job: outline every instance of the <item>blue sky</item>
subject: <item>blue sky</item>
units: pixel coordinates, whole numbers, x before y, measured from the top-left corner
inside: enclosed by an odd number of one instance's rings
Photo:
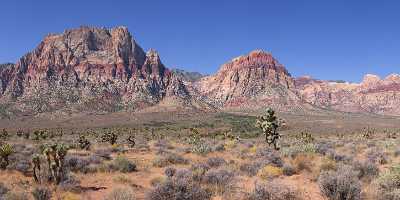
[[[66,29],[86,25],[111,27],[121,25],[127,26],[136,40],[145,50],[153,48],[158,50],[164,63],[169,67],[174,67],[205,73],[214,73],[220,65],[235,57],[255,49],[263,49],[272,53],[294,76],[307,75],[322,79],[340,79],[350,81],[360,81],[365,73],[372,73],[385,76],[391,73],[400,73],[400,1],[336,0],[240,0],[153,0],[149,1],[123,0],[108,1],[102,0],[39,0],[6,0],[1,2],[0,23],[0,62],[14,62],[20,57],[37,46],[47,33],[60,33]]]

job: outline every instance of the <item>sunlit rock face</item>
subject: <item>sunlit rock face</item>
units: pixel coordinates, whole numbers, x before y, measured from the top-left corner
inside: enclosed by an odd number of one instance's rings
[[[196,87],[205,95],[215,100],[220,105],[225,108],[239,107],[244,108],[274,107],[283,109],[286,107],[299,105],[300,101],[295,92],[294,80],[282,64],[281,64],[269,53],[259,50],[255,50],[246,55],[235,58],[229,62],[221,66],[218,72],[211,76],[205,77],[196,83]]]
[[[1,101],[10,101],[17,102],[19,108],[24,111],[43,112],[67,107],[82,110],[99,109],[109,111],[117,110],[123,107],[135,109],[155,104],[168,95],[175,95],[186,98],[188,94],[182,82],[178,79],[163,65],[157,52],[153,49],[146,53],[135,41],[126,27],[118,27],[111,29],[87,27],[81,27],[76,29],[67,30],[62,34],[51,34],[45,37],[36,49],[22,57],[16,64],[0,68],[2,96]]]
[[[367,74],[361,83],[351,83],[341,82],[341,83],[317,80],[309,78],[301,77],[296,79],[296,84],[299,95],[304,101],[316,106],[329,109],[347,112],[363,112],[379,114],[400,115],[400,76],[396,74],[392,74],[383,79],[375,75]]]

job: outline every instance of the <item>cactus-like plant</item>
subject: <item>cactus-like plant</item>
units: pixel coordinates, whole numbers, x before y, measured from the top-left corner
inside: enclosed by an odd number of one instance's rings
[[[49,181],[54,181],[58,185],[61,181],[63,177],[64,173],[64,161],[68,151],[68,147],[66,145],[62,144],[51,144],[44,148],[42,152],[45,157],[46,157],[48,169],[51,176],[49,177]]]
[[[133,148],[134,147],[136,143],[135,140],[135,136],[134,135],[130,135],[127,139],[128,145],[129,143],[130,148]]]
[[[79,148],[87,150],[89,150],[91,145],[90,141],[83,135],[80,135],[78,141],[77,141]]]
[[[314,138],[311,133],[304,131],[303,131],[298,135],[297,134],[296,139],[301,142],[304,143],[308,144],[314,142],[315,139]]]
[[[43,140],[47,139],[49,135],[47,131],[48,130],[35,130],[33,133],[34,137],[31,139],[36,140]]]
[[[283,120],[277,118],[273,109],[269,108],[268,108],[265,115],[263,115],[259,116],[256,122],[256,127],[260,128],[265,136],[265,139],[268,144],[269,145],[273,145],[275,150],[280,150],[279,146],[278,141],[281,137],[281,136],[278,132],[278,128],[284,123]]]
[[[361,138],[366,139],[370,139],[375,135],[376,131],[375,129],[368,127],[365,128],[364,127],[360,136]]]
[[[40,182],[40,177],[39,179],[41,169],[40,156],[39,154],[35,154],[32,158],[33,170],[33,175],[35,182]]]
[[[111,131],[108,131],[104,133],[103,134],[101,137],[101,141],[104,142],[108,142],[112,145],[116,144],[117,140],[118,140],[118,136],[115,133]]]
[[[0,169],[5,170],[9,164],[9,157],[14,151],[13,147],[9,144],[5,143],[7,144],[3,144],[0,148]]]
[[[9,134],[7,130],[6,129],[2,129],[1,133],[0,134],[0,139],[5,140],[9,137]]]

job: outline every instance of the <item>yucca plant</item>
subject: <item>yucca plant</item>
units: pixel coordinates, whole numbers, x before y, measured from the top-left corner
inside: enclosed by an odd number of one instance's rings
[[[9,157],[14,151],[13,147],[9,144],[5,143],[7,144],[3,144],[0,149],[0,169],[5,170],[9,164]]]

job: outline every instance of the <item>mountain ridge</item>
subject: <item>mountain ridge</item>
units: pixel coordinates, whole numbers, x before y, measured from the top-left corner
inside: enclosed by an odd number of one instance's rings
[[[320,108],[346,112],[364,112],[380,114],[400,115],[400,75],[392,74],[384,78],[367,73],[361,83],[350,83],[342,81],[330,81],[314,79],[310,77],[293,77],[285,67],[271,53],[256,49],[248,54],[234,58],[222,65],[216,73],[205,76],[199,73],[167,68],[162,62],[157,50],[150,49],[146,52],[137,43],[126,27],[116,27],[111,29],[83,26],[78,28],[67,30],[60,34],[48,34],[34,50],[21,57],[18,62],[0,65],[0,103],[23,113],[34,114],[48,112],[84,112],[88,111],[109,112],[128,110],[132,111],[166,109],[198,109],[203,110],[228,109],[251,110],[271,107],[283,111],[296,111]]]

